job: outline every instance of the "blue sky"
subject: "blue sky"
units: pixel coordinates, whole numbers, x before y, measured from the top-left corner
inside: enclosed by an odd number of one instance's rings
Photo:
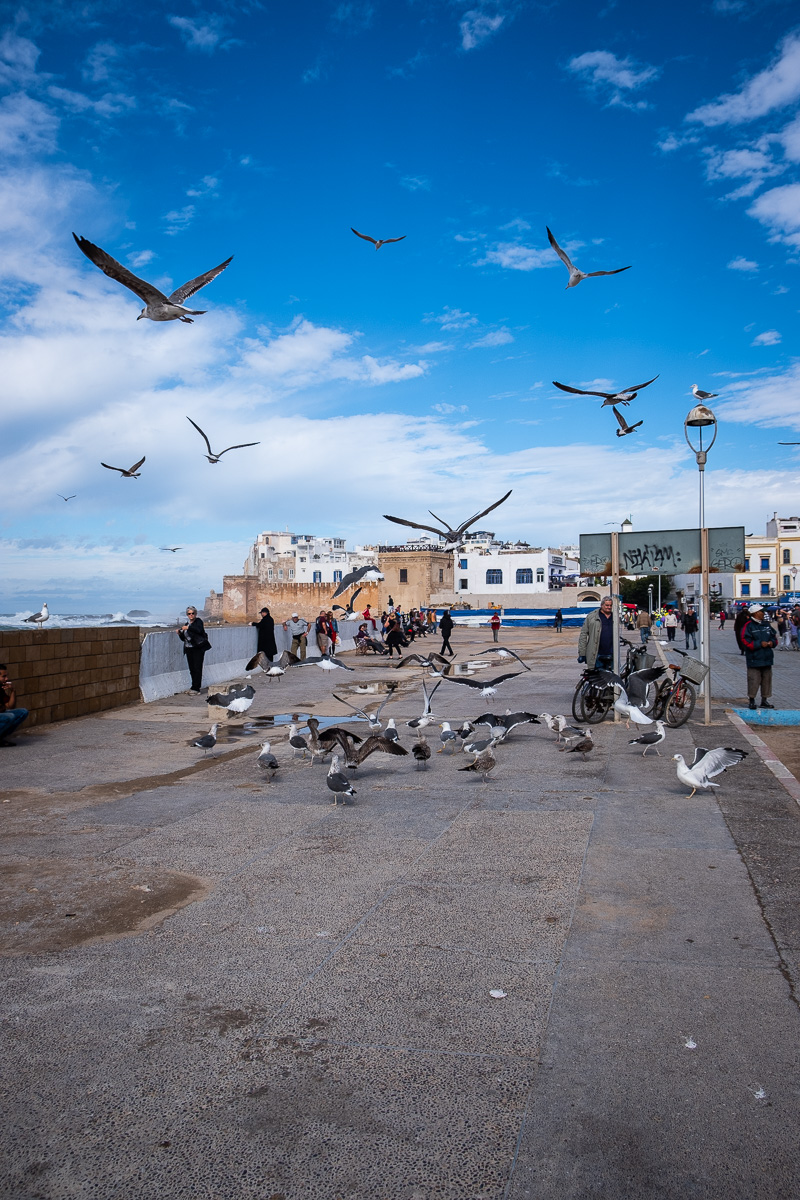
[[[681,435],[693,383],[716,393],[720,432],[708,469],[708,520],[760,532],[768,515],[800,511],[797,453],[776,443],[800,437],[800,367],[796,355],[800,237],[800,26],[791,5],[734,0],[672,5],[407,2],[126,6],[84,1],[26,5],[5,25],[0,42],[0,191],[3,472],[1,609],[75,611],[199,600],[240,564],[259,529],[288,526],[360,541],[394,540],[383,511],[423,519],[428,506],[458,520],[514,487],[492,525],[503,536],[557,544],[631,513],[639,529],[690,525],[696,513],[696,468]],[[191,325],[136,322],[140,303],[85,260],[69,236],[74,229],[160,286],[178,284],[234,254],[229,269],[195,299],[209,312]],[[609,408],[552,389],[553,378],[578,386],[621,386],[660,376],[626,411],[643,428],[620,440]],[[547,246],[546,224],[585,271],[631,265],[632,270],[565,290],[566,272]],[[260,441],[209,467],[189,414],[220,444]],[[100,460],[126,466],[147,454],[141,480],[126,481],[99,467]],[[406,236],[378,252],[353,236],[350,225],[377,237]]]

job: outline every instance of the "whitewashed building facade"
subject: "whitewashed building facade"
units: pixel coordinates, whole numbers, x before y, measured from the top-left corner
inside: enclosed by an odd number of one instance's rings
[[[243,569],[244,576],[257,577],[264,583],[338,583],[346,573],[358,567],[375,564],[378,556],[372,548],[358,547],[351,551],[347,551],[345,539],[332,537],[322,538],[312,534],[299,534],[287,531],[266,531],[259,534],[247,557]]]

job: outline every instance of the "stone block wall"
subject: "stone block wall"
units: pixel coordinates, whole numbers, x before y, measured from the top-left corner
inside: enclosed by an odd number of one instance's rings
[[[260,582],[257,576],[224,576],[222,596],[215,594],[206,599],[204,608],[230,623],[246,623],[257,619],[261,606],[267,606],[277,624],[286,620],[295,612],[309,621],[316,619],[321,609],[330,610],[333,605],[332,595],[338,585],[333,583],[307,584],[284,581]],[[355,604],[362,612],[368,602],[380,614],[380,585],[366,582]],[[345,608],[355,589],[351,588],[335,602]]]
[[[38,725],[139,702],[140,637],[138,628],[111,627],[105,628],[51,629],[0,632],[0,662],[7,663],[9,678],[16,686],[17,705],[29,709],[28,725]]]

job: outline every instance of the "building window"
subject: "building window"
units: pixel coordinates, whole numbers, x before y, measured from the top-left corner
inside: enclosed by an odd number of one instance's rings
[[[284,575],[283,569],[278,569],[278,579],[283,581]]]
[[[521,568],[516,570],[516,584],[533,584],[533,572],[532,568]]]
[[[486,571],[486,585],[501,585],[503,582],[503,574],[501,569],[495,568]]]
[[[341,570],[334,570],[333,575],[333,582],[337,583],[341,582],[343,575]]]
[[[783,564],[791,564],[791,553],[790,549],[783,549]]]
[[[305,563],[307,560],[307,558],[305,557],[301,556],[299,560],[301,563]]]
[[[266,557],[266,553],[263,551],[261,551],[260,556],[261,559],[265,559]]]
[[[289,568],[291,569],[288,569],[288,577],[290,580],[294,578],[295,573],[293,568]]]
[[[749,557],[745,557],[744,564],[743,568],[746,572],[750,570],[750,561]]]
[[[770,561],[768,556],[762,556],[760,560],[760,570],[770,570]]]
[[[459,560],[459,570],[468,570],[468,563],[467,559],[463,558]]]
[[[783,575],[783,587],[784,591],[789,591],[791,587],[791,581],[789,575]]]
[[[298,542],[298,538],[296,536],[292,536],[291,539],[291,544],[295,546]]]
[[[459,590],[468,590],[468,579],[462,577],[459,581]]]
[[[268,581],[272,581],[273,577],[273,569],[268,567],[267,574]]]
[[[741,597],[749,597],[751,593],[750,590],[750,583],[741,583]]]
[[[769,582],[761,581],[760,586],[760,592],[761,596],[769,596],[770,592],[770,586]]]
[[[313,583],[322,583],[322,571],[313,571]]]
[[[444,581],[444,573],[443,569],[439,569],[438,575],[438,579],[439,583],[443,583]]]
[[[536,577],[537,583],[543,583],[545,576],[544,568],[539,567],[536,571]]]
[[[408,583],[408,572],[406,568],[399,568],[399,583]]]

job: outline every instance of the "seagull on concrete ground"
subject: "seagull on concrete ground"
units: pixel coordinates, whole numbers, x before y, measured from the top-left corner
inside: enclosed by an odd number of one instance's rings
[[[490,697],[496,694],[496,691],[503,682],[520,676],[523,672],[513,672],[504,674],[493,679],[482,682],[474,680],[457,678],[444,675],[443,680],[447,682],[467,687],[476,692],[483,697]]]
[[[252,685],[242,685],[230,684],[227,693],[215,693],[207,696],[207,704],[219,707],[227,708],[229,713],[239,714],[247,711],[252,706],[255,690]]]
[[[399,237],[383,239],[377,239],[359,232],[355,228],[351,227],[351,231],[358,237],[375,245],[376,250],[379,250],[383,245],[398,242],[405,239],[407,235],[403,235]]]
[[[203,749],[204,755],[215,747],[217,740],[217,731],[219,727],[219,723],[213,723],[208,734],[202,736],[192,741],[190,746]]]
[[[430,515],[442,525],[443,529],[384,514],[384,519],[412,528],[425,530],[445,538],[444,548],[457,544],[472,524],[498,507],[512,494],[510,489],[501,499],[462,523],[454,529],[430,510]]]
[[[120,472],[122,478],[139,478],[141,473],[139,469],[147,459],[144,455],[141,459],[128,469],[111,466],[101,461],[101,465],[106,468]]]
[[[383,700],[376,710],[369,712],[364,709],[355,707],[350,704],[334,693],[334,698],[347,707],[360,719],[366,721],[372,733],[379,733],[382,729],[382,725],[380,721],[380,715],[384,706],[393,698],[394,693],[392,692]]]
[[[24,623],[37,624],[40,630],[44,622],[50,618],[47,602],[44,602],[40,611],[24,619]]]
[[[427,769],[427,765],[431,755],[431,751],[424,734],[418,733],[418,739],[412,746],[412,755],[416,760],[416,770]]]
[[[696,384],[692,384],[692,391],[695,397],[696,398],[701,401],[706,401],[713,398],[717,398],[718,394],[701,390]]]
[[[562,391],[572,394],[602,397],[604,404],[600,407],[619,405],[629,405],[639,392],[654,382],[659,377],[658,375],[650,380],[643,383],[622,389],[614,393],[592,390],[586,390],[567,385],[554,380],[553,384]]]
[[[495,756],[491,744],[475,756],[473,762],[464,767],[457,769],[460,771],[468,771],[479,773],[482,777],[484,783],[487,782],[487,776],[497,765]]]
[[[350,667],[339,661],[337,657],[325,652],[320,658],[312,658],[301,661],[295,665],[302,667],[311,666],[316,666],[328,672],[338,669],[343,669],[347,671],[354,672],[354,668]]]
[[[262,743],[261,750],[257,759],[257,765],[268,777],[270,782],[279,768],[279,764],[271,749],[269,741]]]
[[[697,747],[691,766],[687,765],[682,755],[678,754],[673,755],[673,760],[677,762],[677,776],[680,782],[692,788],[690,799],[698,789],[707,790],[720,787],[711,780],[730,767],[737,765],[747,757],[749,752],[730,747],[722,747],[709,750],[702,747]]]
[[[445,721],[440,724],[441,733],[440,734],[440,740],[441,744],[439,752],[442,753],[447,745],[449,745],[451,753],[455,750],[457,736],[456,732],[451,729],[449,722]]]
[[[587,729],[582,737],[576,738],[572,742],[558,747],[559,751],[570,753],[580,753],[585,761],[586,755],[594,748],[594,744],[591,729]]]
[[[524,711],[514,712],[508,710],[501,716],[488,712],[473,719],[473,724],[477,726],[488,726],[492,737],[495,742],[505,741],[514,728],[524,724],[540,723],[539,717],[535,714]]]
[[[278,664],[271,661],[264,651],[259,651],[246,663],[245,671],[251,671],[258,667],[269,677],[272,682],[281,677],[285,674],[285,670]]]
[[[340,795],[343,804],[347,804],[352,797],[356,795],[349,778],[343,772],[342,768],[344,764],[342,759],[337,754],[332,760],[326,779],[327,786],[334,795],[333,803],[338,804]]]
[[[565,737],[568,730],[583,737],[583,731],[571,726],[564,715],[558,715],[552,716],[546,713],[539,714],[540,722],[544,724],[551,732],[555,733],[559,742]]]
[[[293,722],[290,726],[288,744],[293,748],[293,756],[297,758],[298,752],[302,758],[310,752],[308,742],[306,738],[299,734],[299,726]]]
[[[59,493],[58,497],[67,502],[73,498],[76,498],[77,494],[73,494],[69,496],[65,496]]]
[[[574,287],[587,278],[616,274],[631,268],[630,265],[625,267],[609,271],[596,271],[585,273],[576,267],[563,249],[558,244],[550,229],[546,227],[549,242],[552,248],[567,268],[569,273],[569,279],[567,289]]]
[[[610,671],[596,670],[593,676],[618,688],[620,694],[614,705],[615,709],[625,717],[627,722],[633,719],[636,724],[652,724],[652,720],[641,711],[642,706],[646,705],[650,686],[664,674],[667,668],[662,666],[645,668],[639,671],[631,673],[623,683],[621,677]],[[628,716],[625,710],[633,706],[639,717]]]
[[[356,745],[362,742],[361,737],[353,732],[338,726],[330,726],[317,734],[319,744],[329,752],[338,745],[346,761],[350,761]]]
[[[183,302],[218,276],[232,261],[232,256],[219,265],[179,287],[168,297],[153,285],[136,276],[101,248],[73,233],[76,243],[85,256],[110,278],[120,283],[139,297],[146,304],[136,320],[146,318],[158,322],[177,320],[191,324],[193,316],[205,314],[206,310],[192,310],[185,307]]]
[[[480,737],[476,736],[470,739],[466,739],[462,747],[463,752],[469,754],[481,754],[487,747],[496,745],[498,739],[492,736],[484,737]]]
[[[432,712],[431,705],[432,699],[436,691],[441,684],[441,679],[436,683],[429,693],[423,679],[422,686],[424,701],[423,712],[420,717],[414,718],[406,723],[408,728],[413,729],[421,729],[439,719]]]
[[[615,405],[612,410],[620,428],[615,432],[618,438],[634,432],[643,424],[642,420],[633,424],[629,425],[622,414],[618,410]]]
[[[630,721],[637,725],[648,725],[653,724],[653,719],[649,717],[635,704],[630,701],[625,688],[617,683],[616,687],[618,694],[613,705],[615,711],[625,718],[626,728],[630,729]]]
[[[475,726],[473,722],[468,721],[464,721],[461,726],[456,732],[458,737],[463,743],[471,738],[475,731]]]
[[[208,437],[200,427],[187,415],[187,419],[202,436],[207,447],[208,452],[205,456],[211,465],[219,463],[223,455],[233,449],[241,448],[245,448],[258,445],[260,442],[233,445],[216,454],[212,449]]]
[[[344,593],[348,588],[359,582],[368,582],[383,581],[385,577],[376,566],[367,565],[352,570],[344,575],[337,586],[331,599],[334,600]]]
[[[399,732],[396,727],[396,723],[394,718],[390,718],[387,724],[387,728],[384,732],[384,736],[390,741],[399,742]]]
[[[508,648],[501,646],[490,646],[483,653],[487,654],[496,653],[502,658],[512,658],[518,661],[524,669],[530,671],[531,669],[516,652]]]
[[[665,740],[665,727],[663,721],[657,719],[655,730],[648,731],[636,738],[629,741],[629,744],[640,744],[644,746],[642,757],[645,757],[649,748],[652,747],[656,749],[656,754],[660,756],[657,746]]]

